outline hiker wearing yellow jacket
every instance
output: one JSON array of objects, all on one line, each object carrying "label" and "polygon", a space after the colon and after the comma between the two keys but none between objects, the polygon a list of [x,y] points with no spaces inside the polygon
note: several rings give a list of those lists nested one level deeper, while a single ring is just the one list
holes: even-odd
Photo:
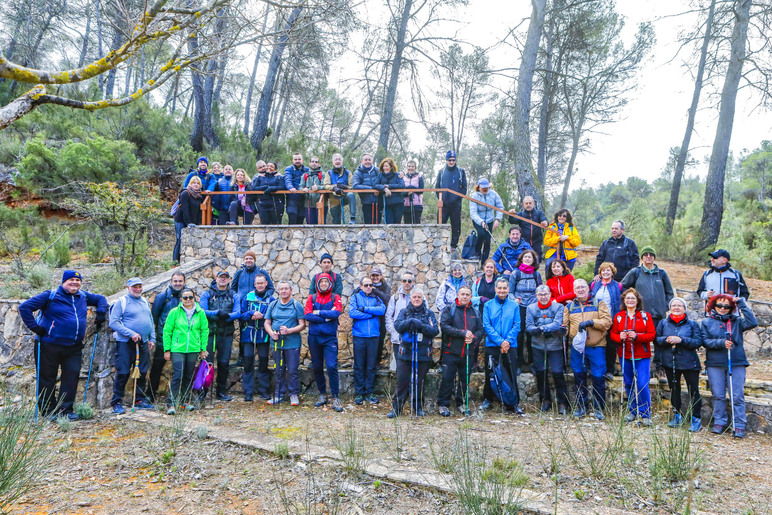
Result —
[{"label": "hiker wearing yellow jacket", "polygon": [[185,288],[181,293],[181,304],[170,311],[165,323],[163,337],[164,359],[172,362],[173,372],[167,404],[167,414],[175,415],[177,405],[191,411],[195,408],[188,399],[196,364],[197,358],[205,359],[208,354],[206,349],[209,335],[209,326],[205,312],[196,302],[195,293],[190,289]]},{"label": "hiker wearing yellow jacket", "polygon": [[545,254],[546,262],[548,268],[555,259],[559,259],[565,262],[569,270],[573,270],[577,257],[577,253],[574,249],[581,244],[581,238],[573,223],[572,215],[568,209],[563,208],[557,211],[554,216],[553,222],[544,237],[544,244],[548,249]]}]

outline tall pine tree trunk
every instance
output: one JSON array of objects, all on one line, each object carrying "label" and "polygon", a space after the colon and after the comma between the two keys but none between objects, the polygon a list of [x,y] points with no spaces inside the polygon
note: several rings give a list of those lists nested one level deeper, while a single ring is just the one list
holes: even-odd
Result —
[{"label": "tall pine tree trunk", "polygon": [[551,26],[548,26],[545,45],[545,53],[546,55],[544,67],[543,92],[540,110],[537,157],[537,178],[542,187],[546,185],[547,165],[547,150],[549,126],[551,118],[550,113],[551,110],[554,80],[552,76],[552,63],[553,59],[552,52],[553,43]]},{"label": "tall pine tree trunk", "polygon": [[[248,136],[249,133],[251,106],[257,71],[263,47],[263,40],[261,37],[257,50],[246,98],[246,103],[243,133]],[[264,35],[266,28],[270,10],[270,5],[266,3],[266,10],[261,31]]]}]

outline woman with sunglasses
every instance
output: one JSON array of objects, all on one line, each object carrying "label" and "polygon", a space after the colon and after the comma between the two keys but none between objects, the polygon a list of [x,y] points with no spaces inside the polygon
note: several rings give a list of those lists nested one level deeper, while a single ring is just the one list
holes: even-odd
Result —
[{"label": "woman with sunglasses", "polygon": [[[743,297],[733,297],[724,293],[710,297],[707,307],[710,316],[701,322],[702,339],[706,350],[706,367],[712,395],[714,400],[713,411],[714,424],[711,432],[721,434],[727,429],[728,421],[726,394],[729,389],[732,397],[734,428],[733,437],[745,438],[746,418],[744,392],[746,369],[749,365],[743,345],[743,333],[756,327],[759,323]],[[739,313],[735,312],[739,307]]]},{"label": "woman with sunglasses", "polygon": [[573,223],[571,212],[564,208],[557,211],[554,216],[553,222],[550,226],[550,230],[546,231],[544,238],[544,244],[548,249],[545,254],[546,263],[548,267],[554,259],[558,259],[563,260],[571,271],[576,263],[577,254],[574,249],[581,244],[581,238]]},{"label": "woman with sunglasses", "polygon": [[164,356],[165,360],[172,362],[173,371],[169,395],[167,399],[167,414],[174,415],[177,407],[184,408],[191,412],[195,407],[189,401],[191,387],[197,359],[204,359],[208,356],[207,347],[209,332],[209,326],[205,312],[195,301],[195,293],[190,288],[186,288],[180,293],[181,304],[170,311],[164,326],[163,340]]}]

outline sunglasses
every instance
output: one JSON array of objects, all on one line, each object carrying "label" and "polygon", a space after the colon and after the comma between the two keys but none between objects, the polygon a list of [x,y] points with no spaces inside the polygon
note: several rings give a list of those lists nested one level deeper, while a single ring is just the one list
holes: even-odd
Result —
[{"label": "sunglasses", "polygon": [[723,304],[717,304],[715,305],[716,309],[731,309],[731,305]]},{"label": "sunglasses", "polygon": [[413,280],[411,279],[402,279],[402,283],[413,283]]},{"label": "sunglasses", "polygon": [[375,286],[371,283],[367,284],[362,284],[362,287],[371,287]]},{"label": "sunglasses", "polygon": [[182,300],[192,300],[195,298],[192,296],[184,296],[180,298],[182,298]]}]

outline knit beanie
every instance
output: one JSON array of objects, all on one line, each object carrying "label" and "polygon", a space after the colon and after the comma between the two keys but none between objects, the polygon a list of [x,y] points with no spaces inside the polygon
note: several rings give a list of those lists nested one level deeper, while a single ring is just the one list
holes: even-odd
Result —
[{"label": "knit beanie", "polygon": [[72,278],[77,278],[82,280],[82,277],[80,273],[76,271],[72,270],[67,270],[63,272],[62,283],[63,283]]}]

